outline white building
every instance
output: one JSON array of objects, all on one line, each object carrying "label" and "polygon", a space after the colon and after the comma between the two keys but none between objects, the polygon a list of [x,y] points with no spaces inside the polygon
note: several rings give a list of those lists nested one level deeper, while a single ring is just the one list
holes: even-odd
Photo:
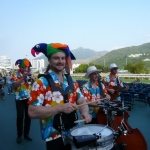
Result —
[{"label": "white building", "polygon": [[70,70],[70,74],[73,74],[74,70],[75,72],[75,68],[76,68],[81,64],[73,64],[72,66],[72,70]]},{"label": "white building", "polygon": [[139,57],[143,55],[145,55],[145,53],[143,54],[133,54],[127,56],[129,57]]},{"label": "white building", "polygon": [[11,63],[11,59],[6,56],[0,56],[0,67],[3,68],[12,68]]},{"label": "white building", "polygon": [[[31,69],[33,72],[38,71],[40,71],[42,67],[43,69],[45,66],[44,59],[29,59],[29,61],[30,61],[32,66]],[[12,66],[13,69],[18,69],[18,66],[15,66],[15,63],[13,63]]]},{"label": "white building", "polygon": [[73,68],[74,71],[76,67],[77,68],[80,64],[73,64],[72,68]]},{"label": "white building", "polygon": [[42,67],[43,69],[45,66],[44,59],[34,59],[30,60],[30,61],[32,65],[32,67],[30,67],[34,70],[32,71],[40,71]]},{"label": "white building", "polygon": [[[32,66],[31,68],[33,72],[38,71],[42,72],[40,71],[43,70],[47,67],[45,63],[44,59],[29,59],[29,62],[30,60]],[[6,56],[0,56],[0,68],[3,69],[18,69],[18,66],[15,66],[15,62],[11,63],[11,59]],[[71,74],[73,74],[73,72],[75,69],[76,68],[81,64],[73,64],[72,68],[74,69],[72,71],[71,69]]]}]

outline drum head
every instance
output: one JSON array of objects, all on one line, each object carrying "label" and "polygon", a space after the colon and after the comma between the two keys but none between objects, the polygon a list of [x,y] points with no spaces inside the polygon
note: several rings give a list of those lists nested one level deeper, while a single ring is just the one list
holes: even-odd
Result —
[{"label": "drum head", "polygon": [[[77,147],[75,148],[79,148],[86,145],[91,144],[89,143],[95,140],[94,137],[96,137],[97,148],[98,147],[102,147],[100,148],[109,147],[113,148],[112,147],[114,139],[114,133],[115,133],[113,129],[107,126],[98,124],[89,124],[85,125],[78,127],[73,128],[70,132],[70,136],[73,137],[75,146]],[[86,140],[87,139],[89,140]]]},{"label": "drum head", "polygon": [[87,135],[91,135],[99,133],[101,133],[101,137],[106,137],[113,134],[113,130],[109,127],[107,125],[107,127],[103,125],[99,125],[95,124],[96,125],[91,124],[89,125],[85,125],[78,127],[75,128],[70,132],[71,136],[78,136]]}]

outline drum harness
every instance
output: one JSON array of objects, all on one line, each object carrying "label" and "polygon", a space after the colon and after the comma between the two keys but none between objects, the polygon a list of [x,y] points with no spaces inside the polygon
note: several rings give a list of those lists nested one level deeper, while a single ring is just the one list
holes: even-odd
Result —
[{"label": "drum harness", "polygon": [[[57,131],[61,132],[62,138],[65,145],[68,143],[66,136],[64,135],[64,131],[65,131],[72,128],[72,127],[76,126],[76,122],[75,124],[74,121],[78,120],[78,116],[76,110],[74,110],[74,111],[68,114],[62,112],[55,115],[53,119],[54,119],[53,122],[53,129],[54,127]],[[40,74],[39,78],[40,77],[45,77],[47,80],[49,85],[52,89],[52,91],[59,91],[62,95],[64,99],[64,103],[68,103],[69,102],[68,100],[68,96],[69,90],[73,90],[74,88],[73,82],[71,76],[69,74],[65,74],[66,77],[68,82],[68,88],[67,86],[65,90],[64,91],[63,84],[61,87],[57,87],[56,88],[55,83],[52,78],[49,74]]]}]

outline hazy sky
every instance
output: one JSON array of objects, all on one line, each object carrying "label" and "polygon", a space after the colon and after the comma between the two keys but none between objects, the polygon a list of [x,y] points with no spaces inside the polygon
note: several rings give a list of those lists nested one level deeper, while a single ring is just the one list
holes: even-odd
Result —
[{"label": "hazy sky", "polygon": [[0,0],[0,55],[6,55],[14,61],[21,58],[32,58],[30,51],[32,47],[36,44],[41,43],[47,43],[58,42],[68,44],[71,50],[78,48],[78,47],[89,48],[96,51],[117,49],[123,47],[139,45],[150,42],[150,0],[42,0]]}]

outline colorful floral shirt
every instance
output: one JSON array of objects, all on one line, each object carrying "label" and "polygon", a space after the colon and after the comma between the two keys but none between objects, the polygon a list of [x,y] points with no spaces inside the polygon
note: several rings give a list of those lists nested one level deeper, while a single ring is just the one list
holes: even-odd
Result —
[{"label": "colorful floral shirt", "polygon": [[[22,82],[20,86],[19,87],[14,89],[15,93],[15,98],[16,100],[20,100],[29,99],[30,98],[31,86],[31,85],[26,82]],[[21,72],[20,71],[19,69],[17,72],[12,72],[11,78],[11,82],[13,83],[21,79],[22,77],[23,79],[23,76]]]},{"label": "colorful floral shirt", "polygon": [[[50,87],[46,78],[42,77],[35,81],[32,87],[31,97],[29,101],[28,100],[28,104],[33,105],[38,107],[39,106],[52,107],[57,105],[64,104],[64,100],[63,96],[59,91],[55,91],[53,92],[51,87]],[[42,139],[46,141],[50,141],[55,139],[61,137],[61,133],[54,129],[53,126],[53,120],[54,116],[51,116],[46,118],[40,119],[41,132],[42,138]],[[77,82],[73,79],[72,79],[73,81],[74,89],[69,91],[68,95],[68,99],[70,103],[76,103],[79,98],[83,97],[83,96],[80,90]],[[52,71],[48,71],[51,76],[55,84],[55,86],[60,87],[62,87],[62,82],[61,84],[57,76]],[[64,91],[68,85],[67,79],[65,75],[64,76],[64,81],[63,85]],[[63,134],[67,134],[68,133],[67,131]]]},{"label": "colorful floral shirt", "polygon": [[[93,102],[97,100],[98,99],[102,98],[101,91],[99,87],[99,83],[97,83],[96,89],[92,88],[90,81],[88,82],[87,83],[83,85],[82,90],[82,92],[85,98],[89,101],[93,101]],[[89,112],[92,116],[92,118],[96,118],[99,108],[100,107],[89,107]],[[106,89],[103,83],[101,83],[101,84],[104,94],[108,94]]]},{"label": "colorful floral shirt", "polygon": [[[107,77],[103,79],[103,82],[106,88],[114,89],[113,88],[114,86],[118,86],[118,83],[120,87],[123,87],[124,86],[121,79],[117,76],[114,78],[112,74],[110,73]],[[121,101],[120,97],[116,97],[115,100],[116,101]]]}]

